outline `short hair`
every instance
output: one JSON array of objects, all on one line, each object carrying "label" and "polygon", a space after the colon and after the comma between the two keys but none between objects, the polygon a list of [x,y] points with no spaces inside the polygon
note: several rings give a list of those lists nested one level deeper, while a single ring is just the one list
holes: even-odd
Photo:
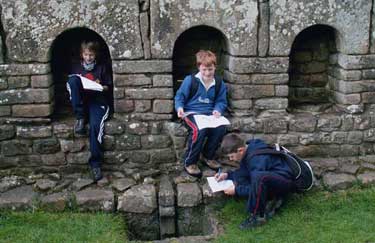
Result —
[{"label": "short hair", "polygon": [[94,52],[97,56],[99,55],[100,45],[97,41],[90,41],[84,40],[81,44],[81,52],[82,54],[83,50],[88,50]]},{"label": "short hair", "polygon": [[222,141],[221,146],[221,152],[224,154],[228,154],[237,152],[239,148],[246,146],[244,139],[239,136],[239,135],[234,133],[230,133],[230,134],[225,135]]},{"label": "short hair", "polygon": [[196,64],[198,68],[201,65],[207,66],[214,65],[216,66],[217,61],[216,56],[214,53],[208,50],[201,50],[196,53]]}]

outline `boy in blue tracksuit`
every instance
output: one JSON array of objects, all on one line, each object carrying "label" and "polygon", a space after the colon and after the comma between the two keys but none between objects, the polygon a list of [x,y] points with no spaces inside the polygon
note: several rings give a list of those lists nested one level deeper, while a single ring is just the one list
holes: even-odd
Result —
[{"label": "boy in blue tracksuit", "polygon": [[[221,126],[213,128],[198,129],[192,113],[196,114],[213,115],[219,118],[227,108],[226,91],[226,87],[222,79],[215,76],[216,62],[216,55],[210,51],[205,51],[201,50],[196,55],[196,61],[199,72],[194,75],[190,75],[186,77],[176,94],[175,99],[175,109],[179,118],[183,120],[189,131],[188,146],[183,159],[184,167],[188,174],[195,176],[201,176],[201,172],[197,164],[201,151],[202,153],[204,162],[212,169],[216,170],[220,168],[220,164],[214,160],[215,153],[224,135],[226,130],[225,126]],[[196,93],[192,93],[193,82],[197,82],[197,88]],[[203,143],[207,137],[207,143]]]},{"label": "boy in blue tracksuit", "polygon": [[[90,149],[91,155],[89,161],[93,176],[95,182],[102,179],[101,166],[103,159],[103,150],[102,146],[103,142],[104,124],[109,115],[111,97],[112,81],[112,76],[108,69],[104,63],[97,63],[97,58],[99,51],[99,44],[94,41],[85,41],[81,43],[81,62],[73,64],[67,84],[67,89],[69,93],[72,106],[76,119],[74,127],[74,132],[77,134],[86,134],[85,128],[86,118],[87,116],[90,127]],[[103,92],[84,90],[80,78],[76,74],[81,75],[91,80],[101,84],[103,87]]]},{"label": "boy in blue tracksuit", "polygon": [[285,197],[288,194],[295,191],[295,185],[293,179],[292,171],[284,160],[280,156],[264,154],[250,157],[251,153],[259,149],[264,149],[269,147],[264,141],[257,139],[253,139],[246,142],[237,134],[228,134],[223,139],[221,148],[223,153],[227,155],[229,160],[234,161],[240,161],[240,169],[226,173],[216,174],[215,176],[218,181],[229,179],[234,181],[235,186],[224,191],[228,195],[235,195],[244,197],[248,197],[247,208],[249,216],[246,220],[241,223],[240,228],[243,229],[253,228],[266,222],[265,214],[266,208],[266,204],[272,197],[280,199]]}]

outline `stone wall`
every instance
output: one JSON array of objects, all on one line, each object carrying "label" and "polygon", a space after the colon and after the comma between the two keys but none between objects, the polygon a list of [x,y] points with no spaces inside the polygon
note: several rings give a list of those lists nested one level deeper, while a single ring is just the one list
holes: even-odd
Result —
[{"label": "stone wall", "polygon": [[[260,137],[269,142],[279,142],[304,157],[311,158],[318,175],[328,184],[339,175],[349,176],[351,181],[358,179],[363,181],[363,175],[372,175],[375,162],[375,116],[373,112],[375,105],[375,59],[373,19],[372,13],[373,1],[364,0],[304,1],[287,1],[265,0],[235,1],[193,0],[185,1],[158,0],[68,1],[61,2],[51,1],[21,0],[9,1],[1,0],[0,87],[0,166],[1,174],[19,174],[56,172],[66,174],[86,169],[89,154],[87,136],[77,137],[72,132],[73,116],[54,117],[60,103],[56,99],[64,90],[57,89],[57,83],[52,66],[53,43],[60,34],[78,27],[97,34],[105,41],[112,63],[114,83],[114,115],[105,128],[105,171],[119,171],[138,180],[142,178],[181,169],[178,161],[184,148],[186,131],[173,121],[173,99],[176,88],[175,80],[181,75],[173,70],[176,60],[182,60],[182,56],[174,56],[177,39],[195,48],[200,47],[201,39],[186,33],[194,27],[211,28],[221,34],[222,38],[212,40],[213,46],[223,51],[220,60],[229,91],[231,129],[238,129],[247,137]],[[290,109],[291,89],[300,85],[290,74],[290,68],[296,60],[291,55],[294,42],[301,32],[316,25],[332,28],[332,40],[336,48],[321,60],[324,64],[323,77],[318,83],[323,83],[329,105],[319,109],[313,106],[300,112]],[[193,66],[192,52],[188,54],[186,66]],[[306,67],[316,60],[307,61]],[[299,52],[298,57],[304,59],[303,54]]]}]

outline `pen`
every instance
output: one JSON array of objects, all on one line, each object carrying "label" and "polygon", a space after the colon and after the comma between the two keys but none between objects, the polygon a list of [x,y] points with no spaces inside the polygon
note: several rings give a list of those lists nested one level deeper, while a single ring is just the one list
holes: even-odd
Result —
[{"label": "pen", "polygon": [[221,172],[221,168],[219,168],[218,171],[218,177],[220,177]]}]

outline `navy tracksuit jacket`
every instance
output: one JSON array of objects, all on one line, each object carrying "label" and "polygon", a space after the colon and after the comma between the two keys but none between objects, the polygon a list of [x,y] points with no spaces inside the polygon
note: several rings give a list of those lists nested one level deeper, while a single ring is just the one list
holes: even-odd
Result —
[{"label": "navy tracksuit jacket", "polygon": [[263,141],[259,139],[254,139],[247,141],[248,146],[247,147],[246,153],[240,163],[240,168],[234,171],[228,173],[228,179],[234,180],[236,195],[243,197],[248,197],[247,208],[248,212],[257,215],[257,214],[263,216],[266,203],[270,197],[284,197],[289,193],[295,191],[295,185],[293,180],[292,173],[289,167],[280,156],[274,155],[257,155],[250,158],[250,154],[255,150],[268,148],[268,145]]},{"label": "navy tracksuit jacket", "polygon": [[104,130],[104,123],[109,115],[111,99],[111,92],[113,85],[112,76],[105,66],[100,64],[96,64],[93,70],[89,71],[85,70],[81,64],[79,63],[73,65],[71,74],[79,74],[91,80],[99,79],[102,85],[107,85],[110,90],[101,92],[84,90],[79,77],[75,76],[70,76],[67,84],[67,88],[70,94],[70,98],[74,113],[77,119],[82,119],[88,117],[88,121],[90,126],[90,149],[91,155],[89,161],[89,163],[92,168],[96,168],[100,167],[104,156],[102,147]]}]

